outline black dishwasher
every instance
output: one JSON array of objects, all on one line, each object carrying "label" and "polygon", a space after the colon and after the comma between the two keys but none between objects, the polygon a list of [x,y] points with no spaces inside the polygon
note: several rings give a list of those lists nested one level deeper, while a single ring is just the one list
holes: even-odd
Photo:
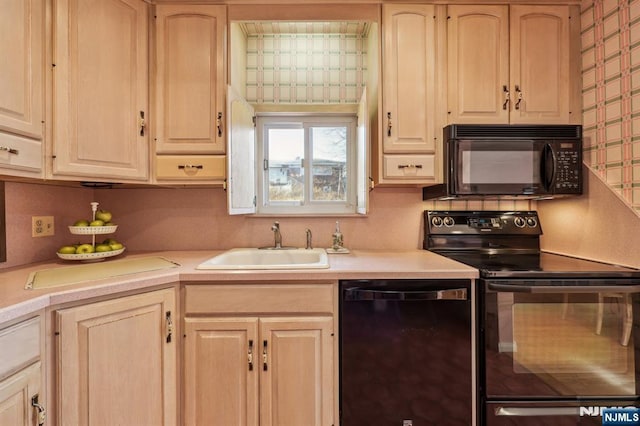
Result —
[{"label": "black dishwasher", "polygon": [[422,426],[427,425],[468,426],[472,424],[475,396],[473,374],[471,280],[353,280],[340,282],[340,426]]}]

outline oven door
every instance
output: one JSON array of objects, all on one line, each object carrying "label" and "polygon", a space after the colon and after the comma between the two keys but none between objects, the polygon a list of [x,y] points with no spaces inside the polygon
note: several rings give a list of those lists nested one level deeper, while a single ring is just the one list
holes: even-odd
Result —
[{"label": "oven door", "polygon": [[640,369],[636,353],[640,349],[638,332],[634,332],[639,323],[640,283],[627,280],[540,280],[516,281],[501,279],[483,281],[481,331],[481,344],[484,348],[481,373],[482,393],[487,400],[531,399],[612,398],[635,399],[640,393]]}]

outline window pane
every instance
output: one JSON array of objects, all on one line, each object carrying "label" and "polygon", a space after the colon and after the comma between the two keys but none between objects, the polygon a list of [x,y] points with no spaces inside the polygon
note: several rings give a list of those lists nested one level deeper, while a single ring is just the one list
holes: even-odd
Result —
[{"label": "window pane", "polygon": [[316,201],[346,201],[347,197],[347,126],[341,126],[339,127],[315,127],[311,128],[311,134],[313,147],[312,156],[312,198]]},{"label": "window pane", "polygon": [[279,128],[268,128],[268,157],[269,161],[268,180],[268,202],[302,202],[304,198],[304,170],[301,165],[304,157],[304,129],[300,128],[293,129]]}]

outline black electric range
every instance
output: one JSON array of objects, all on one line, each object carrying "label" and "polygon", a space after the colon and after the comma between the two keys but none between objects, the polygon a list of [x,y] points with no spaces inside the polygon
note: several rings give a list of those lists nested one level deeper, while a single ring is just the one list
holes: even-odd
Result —
[{"label": "black electric range", "polygon": [[424,211],[425,229],[424,248],[479,269],[481,278],[530,278],[534,279],[547,278],[640,278],[640,270],[611,264],[545,252],[540,249],[540,239],[542,228],[537,213],[532,211]]},{"label": "black electric range", "polygon": [[536,211],[424,211],[425,229],[424,248],[477,268],[480,276],[475,288],[475,326],[477,354],[477,424],[488,426],[527,425],[582,426],[602,426],[604,413],[612,407],[627,407],[640,413],[640,345],[640,270],[605,263],[545,252],[540,249],[541,223]]}]

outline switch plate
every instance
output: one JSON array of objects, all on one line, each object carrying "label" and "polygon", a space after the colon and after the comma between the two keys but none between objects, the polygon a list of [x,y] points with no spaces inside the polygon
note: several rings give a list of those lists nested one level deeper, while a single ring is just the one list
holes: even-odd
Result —
[{"label": "switch plate", "polygon": [[32,237],[54,236],[54,216],[32,216]]}]

